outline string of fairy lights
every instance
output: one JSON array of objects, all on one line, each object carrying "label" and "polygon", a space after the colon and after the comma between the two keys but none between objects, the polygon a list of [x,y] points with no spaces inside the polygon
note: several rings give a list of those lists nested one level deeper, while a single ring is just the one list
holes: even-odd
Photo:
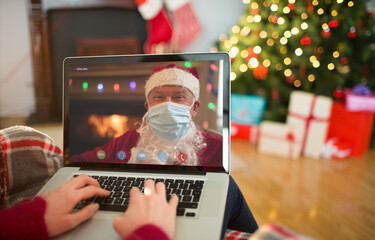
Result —
[{"label": "string of fairy lights", "polygon": [[[105,89],[107,94],[113,94],[128,93],[128,91],[135,92],[137,91],[137,85],[136,81],[120,81],[115,83],[103,81],[98,82],[94,80],[90,84],[89,81],[82,81],[78,79],[69,78],[69,87],[72,87],[73,83],[75,88],[80,89],[80,93],[93,93],[97,92],[99,94],[103,94]],[[214,63],[210,63],[209,66],[208,81],[205,88],[207,92],[213,95],[215,100],[218,95],[218,90],[214,86],[215,81],[213,78],[213,73],[218,71],[218,67]],[[216,111],[217,107],[215,103],[211,102],[207,102],[207,108],[211,110]],[[187,61],[184,62],[184,67],[189,68],[193,67],[194,63]],[[91,68],[76,68],[80,70],[91,71]],[[138,88],[139,91],[139,85]]]},{"label": "string of fairy lights", "polygon": [[[248,5],[249,14],[241,24],[232,27],[229,36],[225,35],[220,36],[220,44],[224,50],[228,52],[232,61],[232,68],[230,76],[231,81],[235,81],[239,75],[246,72],[250,69],[252,70],[255,78],[262,80],[266,80],[268,71],[272,68],[283,73],[286,81],[298,88],[303,84],[300,79],[302,70],[298,68],[298,73],[295,73],[296,69],[292,69],[294,59],[303,56],[309,59],[310,66],[305,66],[305,68],[310,67],[317,69],[324,67],[331,71],[335,69],[342,74],[348,73],[351,69],[346,65],[348,60],[341,54],[346,46],[340,42],[336,44],[336,49],[331,49],[327,50],[322,46],[316,46],[313,53],[305,51],[304,47],[313,44],[310,36],[306,33],[310,26],[308,20],[311,15],[316,13],[319,16],[325,14],[327,10],[319,6],[319,0],[307,1],[309,5],[306,12],[293,16],[299,18],[299,25],[289,24],[286,18],[288,14],[295,10],[296,4],[295,0],[290,0],[286,3],[283,1],[276,0],[264,1],[260,3],[248,0],[243,0],[243,3]],[[340,26],[339,16],[340,14],[337,9],[330,9],[331,19],[321,25],[320,33],[323,39],[327,39],[331,37],[332,31]],[[262,57],[263,47],[271,47],[277,47],[283,57],[276,60],[271,60],[270,56]],[[279,29],[286,29],[281,31],[275,30],[263,29],[253,32],[252,25],[266,21],[279,26]],[[332,60],[328,62],[323,66],[317,54],[328,53],[332,55]],[[356,27],[352,26],[347,34],[348,38],[356,38]],[[303,76],[310,82],[314,82],[316,79],[315,73],[311,72]],[[336,0],[337,4],[346,4],[349,8],[355,5],[354,1]],[[254,44],[244,45],[247,41],[243,39],[249,38],[250,34],[252,38],[257,38],[258,42]],[[295,49],[291,49],[291,45],[286,46],[289,41],[296,42],[297,39],[300,44],[294,44]],[[270,14],[262,17],[261,13],[266,7]],[[340,66],[338,70],[337,66],[338,62]],[[288,23],[287,27],[283,25]]]}]

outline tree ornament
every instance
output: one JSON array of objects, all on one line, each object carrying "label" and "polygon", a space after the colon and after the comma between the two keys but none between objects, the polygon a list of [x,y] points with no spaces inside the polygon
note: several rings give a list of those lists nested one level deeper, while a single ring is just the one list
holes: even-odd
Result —
[{"label": "tree ornament", "polygon": [[342,57],[340,60],[341,63],[344,64],[344,65],[348,63],[348,59],[346,57]]},{"label": "tree ornament", "polygon": [[250,48],[247,48],[248,55],[246,59],[248,61],[252,58],[256,58],[259,56],[254,52],[253,47],[248,47]]},{"label": "tree ornament", "polygon": [[307,10],[309,14],[313,14],[314,10],[314,6],[312,5],[312,1],[308,0],[305,0],[305,2],[307,6]]},{"label": "tree ornament", "polygon": [[347,34],[349,38],[355,38],[356,37],[356,33],[354,32],[348,32],[348,34]]},{"label": "tree ornament", "polygon": [[289,84],[293,84],[296,79],[297,78],[293,75],[286,77],[286,82]]},{"label": "tree ornament", "polygon": [[249,12],[253,15],[258,15],[259,13],[259,9],[253,9]]},{"label": "tree ornament", "polygon": [[286,6],[292,11],[295,9],[295,5],[296,4],[290,3]]},{"label": "tree ornament", "polygon": [[311,38],[307,35],[305,35],[301,38],[300,43],[303,45],[310,45],[311,43]]},{"label": "tree ornament", "polygon": [[328,30],[322,30],[321,32],[321,36],[325,39],[327,39],[331,37],[331,32],[328,28]]},{"label": "tree ornament", "polygon": [[331,20],[328,25],[329,25],[329,27],[334,29],[338,27],[339,25],[339,21],[335,19],[333,20]]},{"label": "tree ornament", "polygon": [[279,17],[278,16],[274,16],[273,19],[273,23],[277,24]]},{"label": "tree ornament", "polygon": [[279,91],[276,89],[272,89],[271,94],[272,99],[275,100],[279,99]]},{"label": "tree ornament", "polygon": [[347,35],[349,38],[355,38],[356,36],[356,29],[353,25],[350,29],[350,30]]},{"label": "tree ornament", "polygon": [[254,69],[253,72],[254,77],[261,80],[265,80],[267,77],[268,72],[268,68],[262,65],[260,65]]},{"label": "tree ornament", "polygon": [[372,16],[373,18],[373,12],[372,11],[368,11],[367,16],[371,18]]},{"label": "tree ornament", "polygon": [[341,88],[336,88],[338,89],[334,90],[333,95],[335,98],[342,98],[343,96],[343,92]]}]

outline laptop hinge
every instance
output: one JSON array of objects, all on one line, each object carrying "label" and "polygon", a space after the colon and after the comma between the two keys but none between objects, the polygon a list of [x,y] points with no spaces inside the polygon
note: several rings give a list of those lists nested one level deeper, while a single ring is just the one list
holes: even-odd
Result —
[{"label": "laptop hinge", "polygon": [[82,167],[78,170],[82,171],[86,171],[105,172],[128,172],[135,173],[133,172],[140,173],[150,173],[165,174],[176,175],[174,174],[185,175],[198,175],[203,176],[207,174],[207,172],[201,171],[183,171],[163,170],[156,170],[136,169],[102,169],[86,167]]}]

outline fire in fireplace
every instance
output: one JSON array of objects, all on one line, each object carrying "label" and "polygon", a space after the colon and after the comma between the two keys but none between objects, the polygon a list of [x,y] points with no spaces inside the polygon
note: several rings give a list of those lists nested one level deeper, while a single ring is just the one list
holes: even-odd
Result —
[{"label": "fire in fireplace", "polygon": [[119,115],[115,114],[107,116],[93,114],[91,115],[90,115],[88,119],[88,123],[93,126],[92,130],[96,132],[91,134],[96,135],[95,133],[97,133],[100,137],[105,138],[110,138],[110,139],[121,136],[123,134],[127,131],[129,130],[128,123],[129,117],[124,115]]}]

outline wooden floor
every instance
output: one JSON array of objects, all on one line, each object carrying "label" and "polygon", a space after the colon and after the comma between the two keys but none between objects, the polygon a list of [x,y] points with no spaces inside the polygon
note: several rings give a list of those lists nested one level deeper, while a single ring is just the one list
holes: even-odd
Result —
[{"label": "wooden floor", "polygon": [[235,167],[231,174],[240,187],[257,221],[260,226],[269,223],[278,223],[293,230],[318,239],[375,239],[375,151],[373,150],[363,157],[355,159],[349,159],[341,161],[324,159],[316,160],[301,158],[297,160],[292,160],[258,154],[255,146],[240,140],[234,140],[232,146],[233,160],[239,162],[242,167]]}]

